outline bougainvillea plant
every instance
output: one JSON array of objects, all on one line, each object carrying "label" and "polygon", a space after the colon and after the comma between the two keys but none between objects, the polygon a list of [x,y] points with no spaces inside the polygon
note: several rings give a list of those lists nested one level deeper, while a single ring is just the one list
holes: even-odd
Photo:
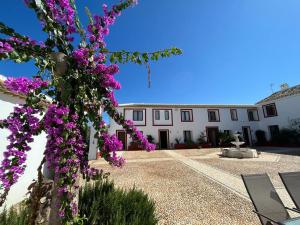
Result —
[{"label": "bougainvillea plant", "polygon": [[25,4],[35,12],[42,25],[43,31],[48,34],[48,38],[43,42],[39,42],[18,33],[0,21],[0,60],[11,60],[19,64],[33,60],[39,71],[32,79],[24,78],[9,78],[3,83],[8,90],[26,96],[26,103],[15,108],[8,118],[0,121],[0,128],[7,128],[10,132],[8,139],[10,143],[7,147],[0,169],[0,207],[4,202],[11,187],[25,171],[27,153],[30,149],[29,143],[33,142],[33,137],[44,131],[47,135],[47,144],[44,153],[44,160],[50,171],[54,174],[53,178],[56,185],[60,201],[58,214],[65,224],[77,215],[77,208],[75,198],[76,180],[80,174],[85,178],[92,178],[100,172],[96,169],[90,168],[87,157],[88,153],[88,124],[92,124],[96,131],[96,137],[98,141],[98,147],[102,157],[114,166],[122,166],[124,159],[117,156],[116,151],[122,150],[122,144],[114,135],[110,135],[100,113],[100,109],[104,111],[127,131],[133,140],[140,144],[142,148],[148,151],[154,150],[155,146],[147,141],[140,131],[136,129],[131,121],[127,120],[116,111],[117,101],[114,96],[114,90],[120,89],[121,85],[113,78],[119,71],[117,64],[131,62],[148,66],[149,60],[157,60],[162,57],[181,54],[180,49],[174,48],[148,53],[122,51],[112,52],[106,48],[105,36],[109,34],[109,28],[124,9],[137,4],[137,0],[129,0],[123,1],[109,9],[107,5],[103,5],[103,16],[94,15],[86,8],[89,23],[84,27],[79,19],[74,0],[25,0]]}]

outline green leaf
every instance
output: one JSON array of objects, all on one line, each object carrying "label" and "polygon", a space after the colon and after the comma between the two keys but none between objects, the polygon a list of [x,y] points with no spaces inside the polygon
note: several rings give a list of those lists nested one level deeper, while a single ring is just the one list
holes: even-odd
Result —
[{"label": "green leaf", "polygon": [[94,23],[92,15],[88,7],[86,5],[85,7],[85,11],[88,17],[90,25],[91,24],[93,24]]}]

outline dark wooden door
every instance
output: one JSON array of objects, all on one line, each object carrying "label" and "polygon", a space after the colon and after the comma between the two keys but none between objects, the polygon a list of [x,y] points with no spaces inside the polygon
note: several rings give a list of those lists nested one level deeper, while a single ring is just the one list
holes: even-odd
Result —
[{"label": "dark wooden door", "polygon": [[163,149],[167,149],[168,147],[168,131],[159,131],[160,139],[160,148]]},{"label": "dark wooden door", "polygon": [[120,140],[122,142],[123,146],[123,150],[126,150],[127,146],[126,145],[126,132],[124,131],[117,131],[117,136],[118,140]]},{"label": "dark wooden door", "polygon": [[243,127],[243,135],[244,141],[247,146],[251,146],[252,144],[251,132],[249,127]]},{"label": "dark wooden door", "polygon": [[208,127],[207,130],[207,138],[208,144],[209,142],[212,146],[213,147],[219,146],[218,145],[218,133],[219,131],[217,127]]}]

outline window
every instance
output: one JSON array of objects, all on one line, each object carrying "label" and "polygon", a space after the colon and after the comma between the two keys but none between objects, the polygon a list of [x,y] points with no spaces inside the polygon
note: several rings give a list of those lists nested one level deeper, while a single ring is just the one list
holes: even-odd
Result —
[{"label": "window", "polygon": [[262,106],[264,115],[264,117],[272,117],[277,116],[277,111],[275,103],[271,103],[273,104],[264,105]]},{"label": "window", "polygon": [[255,109],[248,109],[248,117],[249,121],[258,121],[259,120],[258,111]]},{"label": "window", "polygon": [[167,110],[165,110],[165,120],[169,120],[169,111]]},{"label": "window", "polygon": [[184,122],[192,122],[192,110],[181,110],[181,121]]},{"label": "window", "polygon": [[269,127],[269,128],[271,140],[273,140],[277,137],[278,137],[280,131],[279,130],[279,126],[277,125],[272,125],[270,126]]},{"label": "window", "polygon": [[208,112],[208,121],[211,122],[218,122],[220,121],[219,114],[219,110],[215,109],[217,110],[213,109],[209,109]]},{"label": "window", "polygon": [[231,120],[233,121],[237,121],[238,120],[237,109],[230,109]]},{"label": "window", "polygon": [[250,121],[254,121],[254,116],[253,111],[249,111],[248,114],[249,119]]},{"label": "window", "polygon": [[187,130],[185,131],[183,131],[184,137],[184,143],[190,143],[192,140],[191,131]]},{"label": "window", "polygon": [[155,120],[160,120],[160,111],[159,110],[155,110]]},{"label": "window", "polygon": [[133,110],[133,121],[143,121],[143,110]]}]

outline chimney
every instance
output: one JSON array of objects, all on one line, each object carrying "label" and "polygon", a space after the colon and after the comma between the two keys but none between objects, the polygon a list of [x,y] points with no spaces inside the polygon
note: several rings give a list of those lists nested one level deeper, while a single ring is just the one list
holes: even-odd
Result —
[{"label": "chimney", "polygon": [[281,91],[285,90],[289,88],[289,85],[286,83],[284,83],[280,85],[280,87]]}]

